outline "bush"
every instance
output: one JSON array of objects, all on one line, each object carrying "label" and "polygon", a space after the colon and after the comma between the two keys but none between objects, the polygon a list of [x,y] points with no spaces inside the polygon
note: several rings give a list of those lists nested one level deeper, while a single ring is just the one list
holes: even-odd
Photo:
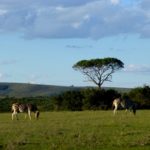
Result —
[{"label": "bush", "polygon": [[74,111],[78,110],[82,110],[82,95],[80,91],[68,91],[61,94],[62,95],[55,96],[52,98],[51,105],[54,110],[70,110]]},{"label": "bush", "polygon": [[101,90],[97,88],[89,88],[85,89],[77,91],[71,91],[65,92],[57,96],[54,96],[51,100],[51,105],[53,110],[70,110],[74,111],[79,110],[96,110],[103,109],[105,110],[111,108],[112,104],[113,98],[118,96],[118,92],[114,90],[107,90],[101,89]]},{"label": "bush", "polygon": [[143,87],[139,87],[134,89],[129,92],[129,97],[135,101],[139,106],[139,108],[145,109],[150,108],[150,87],[149,86],[145,86]]}]

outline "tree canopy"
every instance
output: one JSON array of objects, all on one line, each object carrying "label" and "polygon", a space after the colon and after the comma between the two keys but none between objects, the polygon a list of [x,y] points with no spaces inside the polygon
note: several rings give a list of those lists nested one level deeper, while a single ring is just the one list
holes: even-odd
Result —
[{"label": "tree canopy", "polygon": [[88,77],[88,81],[93,81],[91,82],[95,83],[100,89],[102,85],[105,81],[111,81],[112,77],[112,74],[116,71],[122,69],[120,68],[124,68],[124,63],[120,60],[116,58],[106,57],[108,58],[99,59],[83,60],[80,61],[73,65],[73,67],[75,70],[79,70],[80,71],[85,75]]}]

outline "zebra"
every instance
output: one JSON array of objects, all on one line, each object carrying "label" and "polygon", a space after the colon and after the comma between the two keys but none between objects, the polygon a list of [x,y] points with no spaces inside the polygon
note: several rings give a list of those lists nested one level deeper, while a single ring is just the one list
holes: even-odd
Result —
[{"label": "zebra", "polygon": [[18,121],[18,113],[22,113],[25,112],[26,113],[25,116],[25,120],[27,116],[27,114],[28,114],[30,121],[31,119],[31,112],[34,112],[35,114],[35,118],[38,119],[40,114],[40,112],[38,110],[36,105],[32,104],[25,104],[17,103],[13,103],[11,108],[12,110],[12,121],[14,119],[14,115]]},{"label": "zebra", "polygon": [[132,100],[127,97],[123,99],[121,98],[117,98],[113,100],[113,104],[112,104],[114,108],[113,113],[114,111],[114,115],[115,115],[119,107],[121,107],[125,109],[127,113],[127,109],[128,110],[132,111],[135,116],[136,114],[136,105]]}]

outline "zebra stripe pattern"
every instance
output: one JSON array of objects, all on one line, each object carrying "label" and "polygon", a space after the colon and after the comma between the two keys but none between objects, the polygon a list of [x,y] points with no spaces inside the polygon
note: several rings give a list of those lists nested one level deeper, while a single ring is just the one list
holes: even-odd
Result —
[{"label": "zebra stripe pattern", "polygon": [[131,99],[127,98],[123,99],[119,98],[115,98],[117,99],[114,99],[113,104],[112,104],[114,108],[113,112],[114,112],[115,115],[119,107],[121,107],[125,109],[127,111],[128,110],[132,111],[135,116],[136,112],[136,105]]},{"label": "zebra stripe pattern", "polygon": [[38,119],[39,118],[39,114],[40,114],[38,110],[36,105],[32,104],[27,104],[13,103],[11,108],[12,110],[12,121],[14,119],[14,115],[18,121],[18,113],[26,113],[25,116],[26,119],[27,115],[28,114],[30,121],[31,119],[31,112],[34,112],[35,114],[35,118]]}]

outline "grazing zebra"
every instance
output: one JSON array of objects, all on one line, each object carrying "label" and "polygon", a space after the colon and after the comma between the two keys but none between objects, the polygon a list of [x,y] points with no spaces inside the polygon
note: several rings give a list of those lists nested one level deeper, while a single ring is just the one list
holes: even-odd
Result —
[{"label": "grazing zebra", "polygon": [[25,113],[25,117],[26,119],[27,115],[28,114],[30,120],[31,120],[31,112],[34,112],[35,114],[35,118],[38,119],[39,118],[39,114],[40,114],[38,110],[36,105],[31,104],[27,104],[13,103],[11,109],[12,107],[12,119],[13,121],[15,115],[18,121],[18,115],[16,115],[20,112],[23,113],[23,112],[27,113],[26,115]]},{"label": "grazing zebra", "polygon": [[132,100],[127,97],[123,99],[119,98],[114,99],[113,104],[112,104],[114,108],[113,112],[114,112],[115,115],[119,107],[121,107],[125,109],[127,111],[128,110],[132,111],[135,116],[136,112],[136,105]]}]

